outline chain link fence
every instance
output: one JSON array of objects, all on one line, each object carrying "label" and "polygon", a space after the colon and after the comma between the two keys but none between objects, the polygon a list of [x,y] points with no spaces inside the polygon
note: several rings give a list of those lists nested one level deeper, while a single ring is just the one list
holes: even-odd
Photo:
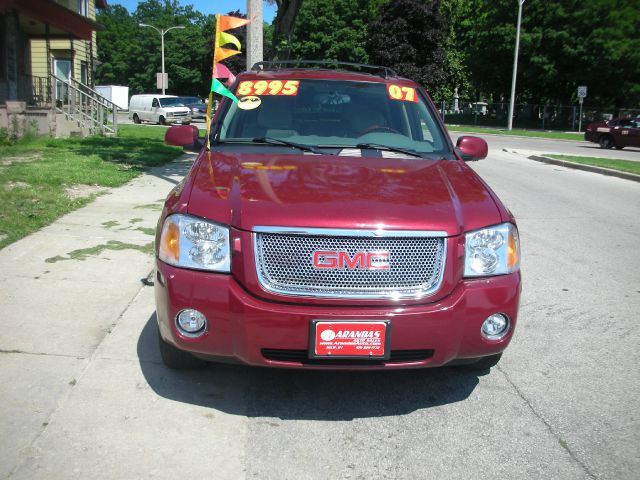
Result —
[{"label": "chain link fence", "polygon": [[[556,130],[574,132],[580,128],[583,132],[586,124],[594,122],[601,122],[614,118],[634,118],[640,115],[640,107],[632,108],[612,108],[592,107],[586,101],[583,105],[581,122],[579,105],[569,106],[559,105],[515,104],[514,109],[513,128],[526,129]],[[438,107],[446,124],[486,127],[506,127],[508,122],[509,103],[493,103],[455,99],[448,102],[441,102]]]}]

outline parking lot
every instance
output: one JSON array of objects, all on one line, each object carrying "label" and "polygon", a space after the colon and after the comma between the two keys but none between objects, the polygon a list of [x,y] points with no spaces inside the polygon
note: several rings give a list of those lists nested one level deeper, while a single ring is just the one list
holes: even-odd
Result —
[{"label": "parking lot", "polygon": [[[392,372],[328,372],[255,369],[239,366],[215,365],[193,372],[168,371],[161,363],[157,349],[153,292],[153,258],[142,248],[154,239],[136,227],[154,228],[164,196],[189,168],[192,156],[143,176],[0,252],[3,271],[0,316],[4,332],[0,337],[0,478],[217,478],[224,479],[423,478],[436,479],[483,478],[634,479],[640,469],[640,376],[638,369],[640,283],[637,241],[639,237],[640,183],[538,163],[509,151],[513,141],[491,136],[489,158],[472,165],[514,213],[519,223],[523,254],[522,267],[524,284],[518,330],[500,365],[485,376],[451,368]],[[114,241],[123,242],[131,248],[107,248]],[[534,141],[526,150],[544,148]]]}]

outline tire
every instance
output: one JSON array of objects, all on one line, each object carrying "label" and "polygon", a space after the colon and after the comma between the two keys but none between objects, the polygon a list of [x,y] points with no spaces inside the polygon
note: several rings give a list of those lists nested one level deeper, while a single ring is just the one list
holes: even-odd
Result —
[{"label": "tire", "polygon": [[625,147],[623,146],[615,146],[615,149],[620,150],[621,150]]},{"label": "tire", "polygon": [[200,359],[189,353],[179,349],[164,341],[158,331],[159,344],[159,348],[162,360],[165,366],[171,369],[194,369],[201,368],[207,364],[204,360]]},{"label": "tire", "polygon": [[610,135],[603,135],[599,138],[599,142],[600,148],[607,149],[611,149],[614,145],[613,137]]},{"label": "tire", "polygon": [[458,367],[466,370],[477,371],[485,371],[490,369],[498,364],[503,354],[501,353],[498,354],[482,357],[477,361],[473,363],[462,365]]},{"label": "tire", "polygon": [[134,124],[141,124],[141,121],[137,114],[134,114],[133,116],[133,120]]},{"label": "tire", "polygon": [[159,115],[158,124],[161,125],[166,125],[166,121],[165,117],[161,115],[160,117]]}]

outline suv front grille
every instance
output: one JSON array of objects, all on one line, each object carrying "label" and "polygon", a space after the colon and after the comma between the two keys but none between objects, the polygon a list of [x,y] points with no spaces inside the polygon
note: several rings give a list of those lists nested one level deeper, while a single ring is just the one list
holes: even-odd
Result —
[{"label": "suv front grille", "polygon": [[[415,232],[415,237],[405,233],[396,237],[391,232],[382,236],[364,236],[360,233],[349,235],[332,235],[318,234],[316,229],[313,234],[280,232],[276,233],[264,232],[254,233],[256,267],[260,283],[265,290],[285,295],[315,297],[350,298],[365,298],[369,299],[384,298],[398,299],[407,298],[420,298],[435,293],[441,284],[446,254],[446,239],[437,231],[434,236],[428,236],[429,232]],[[341,268],[314,268],[314,252],[343,252],[345,261]],[[367,268],[361,254],[372,253],[388,253],[388,268]],[[359,254],[362,262],[355,262]],[[328,262],[327,258],[323,256],[321,262]],[[329,259],[336,264],[336,256]],[[376,266],[375,260],[371,265]]]}]

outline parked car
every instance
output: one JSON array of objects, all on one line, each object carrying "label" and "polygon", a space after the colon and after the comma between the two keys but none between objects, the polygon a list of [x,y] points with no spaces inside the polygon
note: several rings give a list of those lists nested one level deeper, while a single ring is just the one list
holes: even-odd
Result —
[{"label": "parked car", "polygon": [[593,123],[586,126],[585,133],[585,140],[599,144],[601,148],[608,149],[614,147],[617,149],[622,149],[627,146],[636,147],[640,147],[640,117],[633,119],[613,119],[603,123]]},{"label": "parked car", "polygon": [[210,135],[210,150],[203,143],[195,126],[173,126],[166,132],[166,143],[201,149],[187,177],[168,194],[156,233],[157,278],[155,291],[160,352],[165,365],[172,368],[195,367],[208,360],[282,368],[391,369],[466,364],[485,370],[496,364],[512,338],[516,326],[521,287],[519,236],[514,218],[488,186],[465,162],[485,158],[489,149],[483,139],[463,135],[454,146],[425,89],[384,67],[337,65],[354,71],[317,68],[288,68],[289,62],[262,63],[239,76],[233,90],[239,101],[223,100]]},{"label": "parked car", "polygon": [[154,95],[142,94],[132,96],[129,103],[129,117],[134,123],[139,124],[143,121],[151,122],[163,125],[171,123],[177,123],[188,124],[191,122],[190,109],[186,107],[178,97],[173,95]]},{"label": "parked car", "polygon": [[206,119],[207,104],[199,97],[191,96],[179,96],[180,100],[186,107],[190,109],[190,115],[193,120],[202,120]]}]

